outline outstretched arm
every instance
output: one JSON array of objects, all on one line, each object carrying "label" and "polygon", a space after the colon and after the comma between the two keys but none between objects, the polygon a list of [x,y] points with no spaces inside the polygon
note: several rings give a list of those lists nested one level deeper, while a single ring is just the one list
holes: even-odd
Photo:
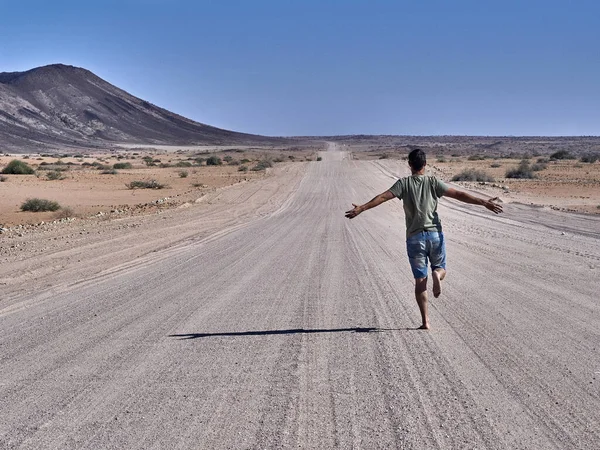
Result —
[{"label": "outstretched arm", "polygon": [[390,190],[378,195],[368,202],[362,205],[351,204],[354,208],[351,210],[345,212],[345,217],[351,219],[355,217],[364,211],[375,207],[385,202],[394,198],[394,194]]},{"label": "outstretched arm", "polygon": [[474,196],[466,192],[458,190],[454,188],[449,188],[444,194],[444,196],[450,197],[465,203],[483,206],[489,210],[497,214],[503,212],[502,206],[495,202],[499,199],[497,197],[487,200],[482,199]]}]

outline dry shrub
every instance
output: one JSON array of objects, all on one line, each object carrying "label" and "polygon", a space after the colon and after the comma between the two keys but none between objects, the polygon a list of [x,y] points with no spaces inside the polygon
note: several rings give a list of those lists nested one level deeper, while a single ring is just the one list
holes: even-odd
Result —
[{"label": "dry shrub", "polygon": [[53,215],[53,219],[56,220],[71,218],[75,217],[75,213],[73,209],[69,207],[62,207]]},{"label": "dry shrub", "polygon": [[495,180],[485,172],[472,169],[466,169],[452,178],[452,181],[467,181],[488,182],[492,182]]},{"label": "dry shrub", "polygon": [[33,198],[31,199],[27,199],[20,207],[22,211],[39,212],[52,211],[56,211],[61,208],[57,202],[44,199]]},{"label": "dry shrub", "polygon": [[506,178],[523,179],[531,179],[535,178],[533,171],[529,164],[528,160],[522,160],[518,167],[514,169],[508,170],[506,173]]},{"label": "dry shrub", "polygon": [[22,161],[18,160],[13,160],[0,172],[4,174],[8,174],[25,175],[34,174],[34,169],[26,163]]},{"label": "dry shrub", "polygon": [[125,185],[130,189],[162,189],[167,187],[166,185],[162,184],[155,180],[145,181],[140,180],[136,180],[131,182]]},{"label": "dry shrub", "polygon": [[52,181],[55,180],[60,180],[64,179],[64,177],[60,171],[53,170],[55,171],[48,171],[46,175],[48,180]]}]

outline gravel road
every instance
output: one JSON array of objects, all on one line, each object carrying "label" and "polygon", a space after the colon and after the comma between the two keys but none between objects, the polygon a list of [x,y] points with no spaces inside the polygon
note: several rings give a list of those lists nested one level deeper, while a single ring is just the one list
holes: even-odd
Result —
[{"label": "gravel road", "polygon": [[[269,449],[273,448],[540,449],[597,449],[600,445],[600,219],[508,204],[502,216],[443,198],[439,206],[447,240],[449,268],[441,298],[430,300],[431,331],[417,331],[420,320],[404,243],[404,221],[401,203],[394,200],[351,221],[343,217],[352,202],[363,202],[391,186],[396,177],[408,174],[405,161],[354,161],[333,145],[320,162],[308,163],[303,170],[264,180],[263,190],[238,187],[213,199],[217,205],[200,218],[185,210],[163,228],[151,225],[127,232],[138,240],[120,242],[114,229],[109,238],[73,246],[50,274],[30,269],[29,290],[10,283],[17,275],[4,268],[0,300],[0,448],[49,449]],[[23,258],[13,264],[24,271],[35,263]],[[103,247],[115,250],[115,261],[100,251]],[[153,238],[163,247],[148,251]]]}]

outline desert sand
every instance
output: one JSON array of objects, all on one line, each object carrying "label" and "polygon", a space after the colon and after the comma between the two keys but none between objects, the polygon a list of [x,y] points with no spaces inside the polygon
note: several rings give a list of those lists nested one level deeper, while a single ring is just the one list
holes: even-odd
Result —
[{"label": "desert sand", "polygon": [[[14,159],[25,162],[37,171],[35,175],[0,175],[0,226],[7,228],[17,225],[32,225],[67,217],[86,219],[94,217],[119,216],[145,214],[194,202],[205,195],[220,188],[259,179],[265,176],[267,170],[251,170],[262,160],[268,160],[273,164],[314,159],[317,146],[300,148],[292,152],[288,149],[256,148],[238,148],[216,149],[188,152],[175,147],[165,152],[165,146],[157,146],[161,149],[149,148],[126,152],[104,152],[65,156],[42,154],[0,156],[0,169]],[[21,211],[20,207],[28,198],[40,198],[58,202],[63,207],[69,209],[70,213],[58,212],[33,212]],[[165,187],[158,189],[131,189],[127,187],[132,181],[149,181],[153,180]],[[221,160],[221,165],[207,166],[205,160],[214,156]],[[60,179],[48,180],[48,173],[60,170]],[[132,168],[113,170],[114,164],[129,164]],[[145,159],[149,159],[151,165],[147,165]]]},{"label": "desert sand", "polygon": [[416,331],[419,321],[411,274],[405,254],[402,203],[392,201],[349,222],[343,214],[352,202],[364,202],[408,173],[405,160],[358,160],[333,143],[320,161],[280,163],[258,178],[214,189],[201,202],[142,215],[72,221],[31,228],[12,229],[1,236],[0,295],[0,400],[0,448],[391,448],[596,449],[600,438],[598,274],[600,269],[600,217],[507,202],[502,216],[443,198],[439,206],[447,238],[449,269],[442,296],[430,302],[431,332]]}]

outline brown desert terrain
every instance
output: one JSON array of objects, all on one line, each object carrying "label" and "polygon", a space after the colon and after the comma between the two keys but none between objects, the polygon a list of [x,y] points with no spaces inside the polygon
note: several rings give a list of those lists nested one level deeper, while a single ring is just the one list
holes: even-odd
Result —
[{"label": "brown desert terrain", "polygon": [[[18,160],[28,164],[37,171],[34,175],[2,175],[0,186],[0,226],[7,228],[17,225],[32,225],[68,217],[89,219],[95,216],[103,218],[142,214],[199,202],[206,194],[227,186],[259,179],[265,176],[269,167],[255,170],[260,161],[267,161],[269,166],[294,161],[299,162],[315,159],[319,144],[312,147],[286,148],[249,148],[188,152],[181,150],[174,151],[139,149],[118,152],[92,153],[57,156],[50,154],[0,156],[0,172],[11,160]],[[41,198],[57,202],[65,209],[57,212],[35,212],[21,211],[20,206],[29,198]],[[132,182],[153,180],[163,187],[159,189],[129,188]],[[221,165],[207,165],[206,160],[211,157],[219,158]],[[114,169],[115,165],[126,164],[127,168]],[[48,174],[55,174],[59,179],[50,180]]]},{"label": "brown desert terrain", "polygon": [[[430,172],[438,176],[445,181],[451,182],[453,177],[465,171],[477,171],[488,175],[493,181],[480,182],[474,181],[461,181],[455,182],[460,186],[500,197],[504,203],[521,203],[565,211],[593,214],[600,214],[600,148],[596,143],[590,144],[583,139],[580,141],[575,138],[563,145],[571,159],[552,159],[551,155],[557,151],[558,146],[535,142],[522,144],[517,137],[511,147],[497,149],[493,153],[482,151],[482,146],[474,143],[470,138],[464,138],[460,143],[446,146],[423,146],[427,153]],[[355,145],[351,143],[346,147],[361,149],[353,152],[353,157],[360,160],[401,159],[406,157],[408,147],[396,145],[365,144]],[[533,169],[531,179],[506,178],[507,171],[518,168],[524,158]],[[582,162],[581,159],[591,155],[597,158],[592,162]]]}]

